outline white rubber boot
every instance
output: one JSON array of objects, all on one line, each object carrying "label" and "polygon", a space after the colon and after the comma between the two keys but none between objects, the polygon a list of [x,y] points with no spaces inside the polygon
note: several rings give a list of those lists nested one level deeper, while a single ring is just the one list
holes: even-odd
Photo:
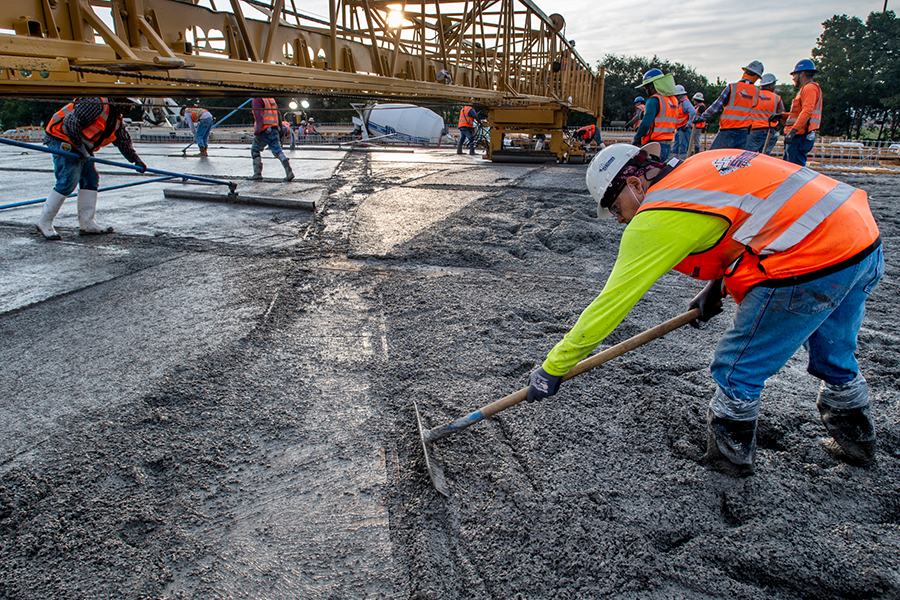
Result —
[{"label": "white rubber boot", "polygon": [[113,233],[113,227],[102,228],[95,223],[94,216],[96,211],[96,207],[98,192],[93,190],[79,190],[77,198],[78,207],[79,229],[79,235],[99,235]]},{"label": "white rubber boot", "polygon": [[36,225],[37,229],[43,236],[46,240],[60,240],[61,237],[53,226],[53,221],[65,200],[66,196],[61,194],[54,190],[52,190],[44,203],[41,215]]}]

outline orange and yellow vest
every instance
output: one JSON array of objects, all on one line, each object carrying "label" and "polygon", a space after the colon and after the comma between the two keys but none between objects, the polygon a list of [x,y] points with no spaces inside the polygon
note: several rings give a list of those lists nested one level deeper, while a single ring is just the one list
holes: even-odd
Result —
[{"label": "orange and yellow vest", "polygon": [[458,122],[458,127],[474,127],[474,122],[475,118],[473,114],[475,110],[470,106],[466,106],[461,109]]},{"label": "orange and yellow vest", "polygon": [[[112,126],[106,134],[109,119],[110,107],[108,98],[100,98],[102,109],[100,115],[90,124],[82,129],[80,142],[89,150],[97,149],[112,143],[116,138],[116,132],[121,121],[121,116],[113,128]],[[46,131],[49,135],[67,142],[71,144],[76,143],[69,139],[64,129],[63,124],[64,118],[74,110],[74,102],[68,104],[55,113],[46,127]]]},{"label": "orange and yellow vest", "polygon": [[198,123],[200,119],[203,114],[209,112],[205,109],[197,108],[189,108],[185,110],[185,116],[190,115],[191,120],[195,123]]},{"label": "orange and yellow vest", "polygon": [[730,89],[729,100],[723,108],[719,123],[719,129],[739,129],[751,127],[754,106],[757,102],[759,89],[754,85],[743,81],[729,84]]},{"label": "orange and yellow vest", "polygon": [[785,125],[785,135],[790,131],[802,111],[802,100],[806,98],[809,94],[815,94],[815,107],[804,128],[804,131],[797,131],[798,134],[803,135],[819,129],[821,120],[822,108],[822,95],[820,86],[814,82],[810,82],[802,87],[796,97],[793,99],[790,113]]},{"label": "orange and yellow vest", "polygon": [[739,304],[753,286],[762,284],[768,287],[791,285],[820,277],[857,263],[880,245],[879,231],[869,208],[865,192],[804,167],[753,152],[730,149],[703,152],[688,159],[658,183],[652,184],[638,212],[649,210],[691,211],[720,217],[728,222],[729,228],[721,240],[711,248],[688,256],[674,269],[700,280],[724,279],[726,288]]},{"label": "orange and yellow vest", "polygon": [[260,131],[263,131],[270,127],[274,127],[278,128],[280,124],[280,115],[276,101],[272,98],[262,98],[264,105],[262,116],[263,123]]},{"label": "orange and yellow vest", "polygon": [[663,142],[668,142],[674,139],[677,121],[677,111],[678,103],[675,96],[662,96],[656,93],[653,97],[657,98],[659,103],[659,111],[652,124],[649,132],[641,140],[642,145],[652,141]]},{"label": "orange and yellow vest", "polygon": [[752,116],[753,114],[751,129],[769,129],[769,117],[775,113],[777,105],[778,97],[774,92],[763,90],[758,90],[759,97],[756,105],[753,109]]}]

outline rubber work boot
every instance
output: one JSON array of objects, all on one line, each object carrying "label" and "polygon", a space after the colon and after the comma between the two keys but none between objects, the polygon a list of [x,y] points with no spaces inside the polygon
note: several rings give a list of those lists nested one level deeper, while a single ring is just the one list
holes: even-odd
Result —
[{"label": "rubber work boot", "polygon": [[293,180],[295,176],[292,170],[288,159],[286,157],[281,161],[285,171],[284,181],[289,182]]},{"label": "rubber work boot", "polygon": [[59,193],[53,189],[45,201],[40,217],[36,225],[37,229],[46,240],[60,240],[61,237],[53,226],[53,221],[65,200],[66,196]]},{"label": "rubber work boot", "polygon": [[825,450],[840,460],[854,466],[865,468],[873,467],[876,462],[876,448],[877,442],[869,406],[852,409],[838,409],[830,407],[819,399],[817,405],[822,421],[831,437],[823,440],[823,446]]},{"label": "rubber work boot", "polygon": [[100,235],[112,233],[114,231],[112,227],[102,228],[94,221],[98,192],[94,190],[85,190],[79,189],[77,199],[79,226],[79,235]]},{"label": "rubber work boot", "polygon": [[199,156],[202,157],[208,157],[208,151],[207,147],[200,147],[199,149],[200,153]]},{"label": "rubber work boot", "polygon": [[252,180],[262,180],[262,172],[263,166],[261,157],[253,157],[253,167],[254,171],[252,176],[249,178]]},{"label": "rubber work boot", "polygon": [[756,445],[756,421],[738,421],[715,417],[708,408],[707,421],[707,452],[700,460],[711,469],[733,477],[747,477],[755,473]]}]

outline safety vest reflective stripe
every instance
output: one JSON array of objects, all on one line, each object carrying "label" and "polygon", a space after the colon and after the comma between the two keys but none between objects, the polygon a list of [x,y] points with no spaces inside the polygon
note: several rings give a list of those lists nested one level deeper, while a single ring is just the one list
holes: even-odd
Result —
[{"label": "safety vest reflective stripe", "polygon": [[466,106],[461,109],[458,122],[458,127],[474,127],[474,109],[470,106]]},{"label": "safety vest reflective stripe", "polygon": [[263,123],[261,129],[262,130],[272,127],[279,127],[280,121],[280,116],[277,104],[273,98],[263,98],[264,108],[262,114]]},{"label": "safety vest reflective stripe", "polygon": [[751,126],[753,109],[758,99],[758,89],[750,83],[740,81],[729,85],[730,90],[729,99],[723,109],[719,124],[720,129],[734,129],[747,128]]},{"label": "safety vest reflective stripe", "polygon": [[676,126],[679,129],[683,127],[687,124],[689,117],[689,113],[683,109],[683,101],[679,101],[676,110],[677,119]]},{"label": "safety vest reflective stripe", "polygon": [[[724,276],[729,291],[739,303],[752,287],[765,281],[802,276],[851,260],[873,246],[879,239],[878,229],[868,205],[865,192],[808,169],[756,153],[731,150],[718,150],[700,154],[687,160],[659,183],[652,186],[639,210],[685,210],[721,217],[729,222],[729,230],[714,247],[686,257],[675,269],[701,279],[715,279]],[[773,189],[772,182],[780,181]]]},{"label": "safety vest reflective stripe", "polygon": [[785,133],[789,132],[793,127],[802,111],[802,101],[805,94],[813,93],[817,95],[815,107],[807,123],[804,131],[798,131],[799,134],[805,134],[820,129],[822,109],[822,95],[820,87],[815,82],[811,82],[804,86],[793,100],[789,117],[786,122],[785,127]]},{"label": "safety vest reflective stripe", "polygon": [[757,103],[753,110],[752,125],[752,129],[769,128],[769,117],[775,113],[778,97],[772,92],[764,90],[759,90],[759,98]]},{"label": "safety vest reflective stripe", "polygon": [[209,114],[207,110],[205,109],[194,108],[190,108],[185,110],[185,115],[191,115],[192,122],[198,123],[201,118],[204,114]]},{"label": "safety vest reflective stripe", "polygon": [[[89,150],[98,149],[116,140],[116,131],[118,127],[114,128],[106,138],[101,139],[103,134],[106,129],[110,110],[108,98],[98,98],[102,106],[100,115],[90,124],[82,129],[80,142]],[[74,102],[65,106],[54,114],[47,126],[45,131],[52,136],[70,143],[74,143],[66,134],[63,124],[64,118],[74,110]]]},{"label": "safety vest reflective stripe", "polygon": [[675,134],[677,122],[677,99],[673,96],[661,96],[657,94],[651,97],[657,98],[659,103],[659,111],[652,124],[649,133],[642,138],[642,145],[652,141],[660,141],[665,142],[673,140]]}]

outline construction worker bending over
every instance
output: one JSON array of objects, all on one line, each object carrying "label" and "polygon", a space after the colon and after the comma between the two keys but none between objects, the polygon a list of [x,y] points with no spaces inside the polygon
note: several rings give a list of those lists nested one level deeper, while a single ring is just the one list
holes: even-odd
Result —
[{"label": "construction worker bending over", "polygon": [[273,98],[253,98],[251,106],[255,121],[254,137],[251,149],[251,154],[254,170],[250,180],[261,180],[263,167],[261,152],[267,146],[282,163],[285,173],[284,181],[291,181],[295,178],[290,164],[280,145],[280,115],[277,104]]},{"label": "construction worker bending over", "polygon": [[773,74],[769,73],[763,75],[760,81],[759,99],[753,111],[751,130],[748,140],[747,149],[751,151],[770,155],[778,139],[777,127],[785,109],[781,97],[774,92],[777,79]]},{"label": "construction worker bending over", "polygon": [[649,97],[645,104],[645,114],[635,134],[632,144],[640,146],[650,142],[657,142],[661,149],[659,155],[664,162],[668,157],[675,134],[678,117],[677,112],[678,102],[675,96],[676,88],[673,75],[664,75],[659,69],[649,69],[645,74],[641,84],[638,89],[643,88]]},{"label": "construction worker bending over", "polygon": [[180,112],[187,122],[191,132],[194,136],[200,152],[200,157],[208,157],[208,142],[210,134],[214,121],[212,114],[207,109],[182,107]]},{"label": "construction worker bending over", "polygon": [[605,144],[603,144],[601,137],[600,128],[593,124],[578,128],[573,134],[574,138],[583,141],[587,147],[593,142],[601,149],[605,148]]},{"label": "construction worker bending over", "polygon": [[696,119],[706,122],[721,111],[718,134],[709,149],[730,148],[745,149],[752,121],[752,112],[758,100],[758,92],[755,82],[762,76],[764,68],[760,61],[753,61],[743,68],[743,76],[738,82],[729,84],[725,87],[715,102]]},{"label": "construction worker bending over", "polygon": [[673,154],[682,158],[687,154],[690,141],[692,122],[696,119],[697,113],[695,107],[688,98],[685,88],[681,85],[676,85],[676,98],[678,105],[676,110],[677,118],[673,149]]},{"label": "construction worker bending over", "polygon": [[815,143],[816,133],[820,128],[822,109],[822,92],[818,84],[813,81],[814,76],[818,71],[810,59],[803,59],[797,63],[791,74],[795,87],[800,90],[793,100],[790,112],[783,115],[787,120],[785,126],[784,151],[784,160],[798,165],[805,166],[808,155]]},{"label": "construction worker bending over", "polygon": [[469,155],[475,155],[475,143],[474,128],[475,124],[479,122],[475,109],[471,106],[464,106],[460,112],[458,123],[458,127],[460,135],[457,148],[457,154],[462,154],[462,149],[468,140]]},{"label": "construction worker bending over", "polygon": [[747,476],[755,471],[757,417],[764,384],[803,346],[808,350],[808,373],[822,380],[816,404],[830,438],[823,448],[842,461],[865,468],[875,463],[876,442],[865,377],[860,372],[855,352],[866,299],[885,271],[880,236],[864,192],[808,169],[748,151],[721,149],[698,154],[677,165],[658,160],[659,145],[652,143],[640,148],[624,144],[612,145],[595,156],[586,173],[587,188],[598,203],[598,218],[616,215],[619,223],[626,223],[617,260],[602,291],[531,376],[527,399],[538,400],[557,393],[562,376],[587,355],[615,328],[656,280],[672,269],[710,282],[688,305],[699,310],[699,321],[706,321],[722,311],[722,299],[730,294],[738,304],[733,322],[716,347],[711,372],[717,387],[707,411],[707,451],[702,460],[708,467],[732,476]]},{"label": "construction worker bending over", "polygon": [[95,235],[113,233],[113,227],[100,228],[95,221],[95,216],[99,185],[99,175],[91,159],[96,150],[111,143],[117,147],[125,159],[139,167],[141,173],[147,168],[134,149],[130,137],[123,124],[123,116],[132,110],[137,102],[129,98],[78,98],[55,113],[46,128],[45,144],[48,148],[75,153],[79,158],[52,154],[56,184],[44,203],[41,215],[36,226],[44,238],[50,240],[60,240],[60,236],[53,226],[53,221],[68,195],[78,186],[77,205],[80,235]]}]

